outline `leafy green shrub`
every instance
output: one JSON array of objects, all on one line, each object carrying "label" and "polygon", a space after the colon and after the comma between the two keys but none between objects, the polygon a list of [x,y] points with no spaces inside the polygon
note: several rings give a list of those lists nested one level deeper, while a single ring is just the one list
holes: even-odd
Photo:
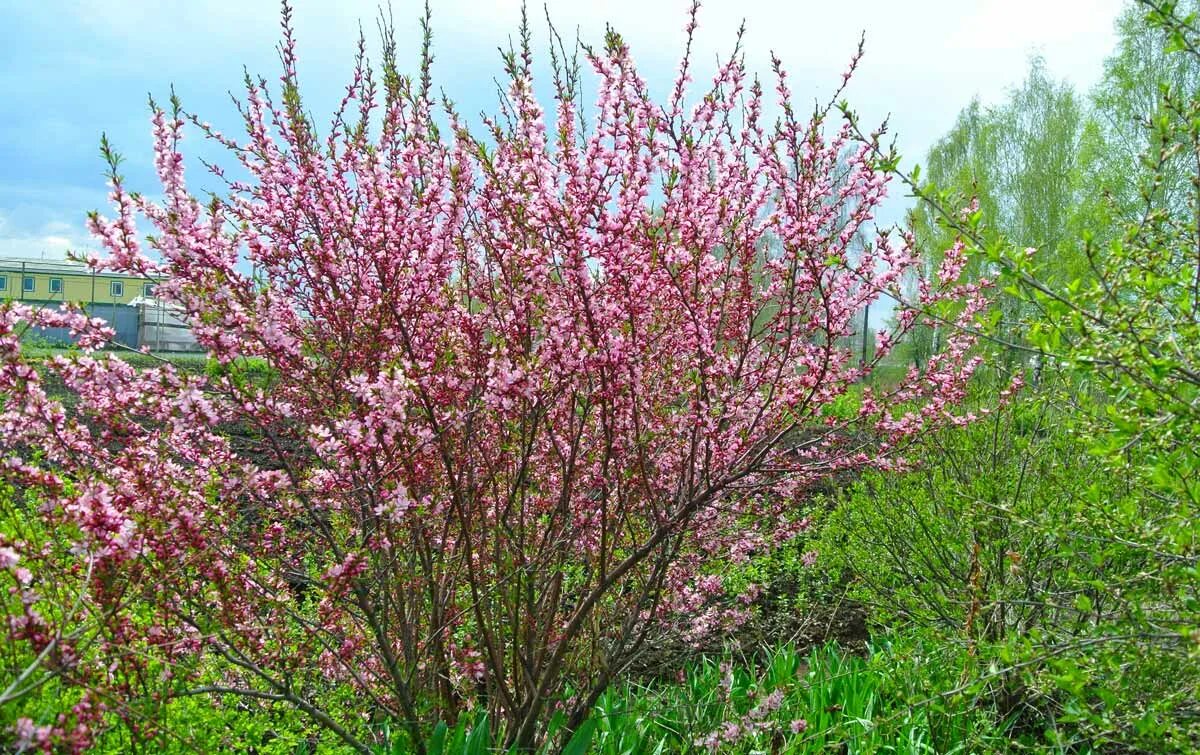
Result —
[{"label": "leafy green shrub", "polygon": [[[1042,394],[1028,395],[974,425],[938,433],[914,453],[923,465],[906,475],[868,474],[846,491],[820,536],[823,569],[852,581],[851,596],[871,606],[874,621],[898,632],[917,631],[961,649],[969,660],[960,669],[965,684],[984,695],[1004,714],[1020,712],[1019,725],[1061,745],[1121,743],[1163,752],[1182,748],[1197,735],[1194,700],[1200,673],[1182,628],[1195,609],[1188,589],[1163,576],[1160,557],[1140,545],[1139,528],[1170,512],[1129,470],[1116,470],[1104,456],[1092,453],[1093,441],[1060,407],[1063,396],[1045,385]],[[1056,386],[1081,396],[1083,385]]]},{"label": "leafy green shrub", "polygon": [[279,375],[269,364],[265,359],[249,357],[244,357],[224,365],[212,358],[207,358],[204,364],[204,374],[210,378],[229,378],[238,386],[253,385],[264,386]]}]

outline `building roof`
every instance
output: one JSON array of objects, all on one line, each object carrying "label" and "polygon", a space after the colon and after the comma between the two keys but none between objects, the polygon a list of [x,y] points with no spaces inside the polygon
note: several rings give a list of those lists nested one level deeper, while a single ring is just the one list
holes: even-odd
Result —
[{"label": "building roof", "polygon": [[107,277],[127,279],[131,278],[144,279],[144,276],[132,275],[107,271],[94,271],[86,264],[69,260],[56,260],[0,256],[0,272],[21,273],[32,273]]}]

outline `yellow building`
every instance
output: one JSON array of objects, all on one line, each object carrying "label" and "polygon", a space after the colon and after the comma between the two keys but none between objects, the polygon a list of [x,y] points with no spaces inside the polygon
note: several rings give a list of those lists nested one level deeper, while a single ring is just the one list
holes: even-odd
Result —
[{"label": "yellow building", "polygon": [[34,302],[58,302],[67,301],[88,304],[129,304],[137,297],[152,297],[155,282],[144,278],[105,272],[94,272],[84,264],[74,262],[11,258],[0,258],[0,300],[20,300]]}]

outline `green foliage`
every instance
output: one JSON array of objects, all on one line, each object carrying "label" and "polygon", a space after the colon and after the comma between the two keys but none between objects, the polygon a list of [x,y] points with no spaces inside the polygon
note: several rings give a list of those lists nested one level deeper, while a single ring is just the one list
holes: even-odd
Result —
[{"label": "green foliage", "polygon": [[869,474],[845,491],[818,544],[830,569],[846,568],[858,575],[855,595],[874,606],[878,623],[904,622],[950,630],[962,629],[977,599],[991,606],[976,628],[980,636],[1000,636],[1013,627],[1021,631],[1047,620],[1044,611],[1026,607],[1029,595],[1055,592],[1071,561],[1058,540],[1071,541],[1083,507],[1068,502],[1076,497],[1077,479],[1096,479],[1111,500],[1125,494],[1115,478],[1101,474],[1100,463],[1069,431],[1049,402],[1027,400],[990,413],[974,425],[940,432],[913,454],[926,462],[908,475]]},{"label": "green foliage", "polygon": [[[1200,90],[1200,59],[1188,54],[1177,54],[1185,49],[1173,44],[1171,34],[1164,35],[1154,13],[1141,6],[1131,4],[1117,20],[1118,43],[1113,55],[1106,60],[1103,78],[1091,94],[1103,147],[1095,155],[1095,183],[1104,199],[1102,211],[1109,210],[1114,224],[1090,223],[1088,229],[1101,234],[1097,241],[1110,240],[1112,236],[1103,236],[1106,226],[1118,231],[1122,223],[1136,220],[1146,199],[1142,192],[1148,181],[1159,184],[1150,200],[1154,206],[1181,208],[1187,205],[1191,190],[1191,177],[1195,172],[1194,159],[1184,151],[1173,154],[1161,165],[1157,165],[1156,155],[1162,147],[1178,142],[1171,132],[1152,129],[1151,125],[1171,115],[1163,96],[1164,90],[1182,98]],[[1200,6],[1195,0],[1174,4],[1180,13],[1195,12]]]},{"label": "green foliage", "polygon": [[[168,362],[185,372],[213,371],[217,368],[210,366],[207,355],[188,353],[148,354],[133,350],[118,348],[97,353],[100,359],[112,354],[139,369],[153,368]],[[64,345],[31,337],[22,341],[22,354],[34,359],[48,359],[58,355],[77,353],[77,347],[69,344]],[[260,365],[251,360],[247,360],[246,370],[250,375],[266,377],[265,365]]]},{"label": "green foliage", "polygon": [[[956,214],[974,200],[985,224],[972,229],[980,253],[968,262],[967,277],[991,277],[1005,266],[999,251],[1007,248],[1020,255],[1028,248],[1038,249],[1040,282],[1063,288],[1095,283],[1102,262],[1097,251],[1120,239],[1122,225],[1139,223],[1149,210],[1163,210],[1187,218],[1196,167],[1186,128],[1179,128],[1179,105],[1200,88],[1200,56],[1170,53],[1170,45],[1186,51],[1186,34],[1165,37],[1143,7],[1131,6],[1117,19],[1118,47],[1106,62],[1103,78],[1087,99],[1080,96],[1067,84],[1053,81],[1041,58],[1032,59],[1028,76],[1000,106],[986,107],[976,100],[961,111],[953,128],[930,150],[920,189],[925,198],[910,215],[912,230],[932,270],[970,219]],[[996,332],[1005,342],[1024,344],[1025,317],[1041,314],[1040,304],[1005,287]],[[939,343],[938,329],[924,325],[901,347],[908,360],[920,367]],[[1196,2],[1189,0],[1177,7],[1195,13]],[[916,181],[920,173],[914,169],[910,177]]]},{"label": "green foliage", "polygon": [[[739,664],[706,658],[686,666],[678,682],[647,685],[631,682],[612,687],[600,698],[592,714],[558,749],[544,747],[542,752],[560,752],[566,755],[650,755],[711,750],[728,753],[819,753],[837,751],[856,753],[954,753],[1003,751],[1009,742],[1004,724],[988,709],[971,704],[958,690],[954,664],[924,662],[930,648],[904,641],[879,646],[866,658],[845,654],[833,646],[819,647],[804,655],[788,644],[771,650],[759,665]],[[439,723],[425,749],[431,755],[503,753],[503,732],[492,732],[484,715],[477,719],[467,715],[451,726]],[[413,751],[404,734],[399,733],[376,751],[381,755]],[[550,724],[554,733],[562,733],[564,722],[561,712]]]},{"label": "green foliage", "polygon": [[325,750],[332,744],[327,736],[309,724],[293,710],[285,706],[266,701],[248,701],[227,696],[177,698],[160,712],[153,724],[160,734],[149,741],[131,736],[129,728],[113,727],[97,744],[93,751],[103,755],[116,755],[133,752],[182,753],[209,752],[255,752],[261,755],[297,755]]},{"label": "green foliage", "polygon": [[[926,200],[913,209],[909,221],[918,247],[925,253],[927,270],[933,272],[964,229],[982,243],[1004,238],[1025,247],[1041,248],[1065,276],[1083,269],[1071,231],[1071,219],[1089,186],[1079,149],[1089,124],[1080,96],[1067,84],[1053,80],[1040,57],[1032,59],[1027,77],[1004,104],[987,108],[976,99],[961,111],[954,126],[929,152],[920,189]],[[936,326],[924,324],[898,348],[908,361],[921,368],[945,337]],[[1001,294],[997,310],[999,337],[1008,342],[1020,342],[1021,301],[1014,297]],[[970,257],[964,275],[973,280],[993,276],[994,263],[985,256]]]},{"label": "green foliage", "polygon": [[874,620],[892,631],[930,637],[935,646],[961,649],[963,680],[1005,714],[1019,712],[1018,731],[1045,733],[1044,745],[1104,747],[1114,743],[1164,752],[1179,750],[1200,735],[1194,715],[1200,683],[1194,640],[1187,634],[1196,617],[1194,563],[1181,570],[1176,555],[1145,547],[1146,533],[1165,524],[1185,540],[1195,534],[1195,524],[1177,519],[1175,504],[1154,496],[1130,466],[1115,467],[1109,457],[1095,452],[1095,439],[1073,409],[1077,402],[1104,403],[1083,381],[1063,379],[1044,384],[971,426],[946,430],[912,453],[924,463],[907,475],[869,474],[844,493],[818,544],[825,569],[852,579],[851,596],[871,606]]},{"label": "green foliage", "polygon": [[[901,645],[877,647],[867,659],[844,654],[831,646],[818,648],[805,656],[787,645],[770,652],[760,666],[733,665],[709,659],[689,667],[682,683],[652,689],[630,685],[610,691],[596,709],[601,721],[596,752],[608,755],[629,752],[681,752],[719,732],[717,751],[735,753],[772,752],[788,753],[857,752],[941,753],[996,750],[1006,740],[1002,725],[988,711],[970,706],[944,707],[927,704],[929,690],[951,690],[956,683],[945,667],[912,665],[914,647]],[[777,710],[763,714],[773,693],[782,693]],[[794,732],[791,723],[804,721],[803,731]],[[730,724],[741,727],[734,734]]]},{"label": "green foliage", "polygon": [[[31,511],[45,503],[6,485],[0,487],[0,548],[14,547],[21,556],[14,569],[0,568],[0,622],[33,620],[53,634],[36,636],[28,642],[0,644],[0,752],[12,750],[18,720],[71,722],[72,709],[82,698],[82,689],[68,682],[73,670],[96,662],[92,648],[97,634],[118,630],[105,616],[82,610],[85,592],[106,587],[92,580],[89,564],[69,547],[76,533],[49,529]],[[128,698],[107,700],[106,721],[111,725],[90,750],[97,753],[162,752],[256,752],[267,755],[303,752],[329,738],[290,706],[267,700],[250,700],[228,695],[184,695],[163,703],[161,692],[177,684],[171,677],[187,677],[194,667],[200,674],[186,683],[197,688],[222,684],[222,668],[210,659],[190,655],[176,659],[172,665],[154,664],[143,675],[122,677],[125,671],[118,663],[109,670],[132,691]],[[133,611],[134,624],[119,627],[135,638],[138,634],[137,622],[155,620],[148,611]],[[143,652],[137,640],[129,639],[130,654]],[[29,568],[29,582],[21,582],[19,568]],[[347,706],[353,703],[351,696],[343,694]]]},{"label": "green foliage", "polygon": [[[978,427],[946,433],[933,447],[919,449],[928,468],[902,479],[869,478],[850,496],[827,535],[826,553],[846,545],[841,564],[856,577],[859,594],[880,606],[880,620],[905,621],[967,647],[979,663],[966,677],[989,680],[994,666],[1004,678],[991,694],[1023,701],[1031,725],[1045,728],[1046,741],[1061,746],[1135,747],[1157,752],[1197,750],[1200,741],[1200,499],[1200,366],[1200,28],[1194,1],[1142,0],[1118,22],[1120,43],[1082,119],[1034,75],[1003,109],[982,113],[972,107],[930,157],[936,186],[925,186],[913,227],[930,243],[952,232],[972,241],[972,271],[999,279],[1004,315],[991,323],[993,338],[1011,345],[1009,365],[1022,350],[1037,352],[1031,373],[1047,377],[1035,402],[1013,408]],[[1024,134],[1020,152],[1035,161],[1005,160],[1004,134]],[[984,223],[953,210],[971,192],[979,197]],[[1034,132],[1012,125],[1037,112]],[[1032,435],[1025,428],[1031,408],[1041,419]]]},{"label": "green foliage", "polygon": [[[62,647],[77,637],[86,637],[93,625],[79,609],[79,597],[86,581],[82,570],[58,574],[59,578],[51,580],[36,579],[38,559],[53,563],[71,562],[72,557],[52,531],[43,526],[41,519],[30,514],[41,502],[4,483],[0,487],[0,551],[18,556],[14,564],[10,555],[0,567],[0,621],[7,625],[30,627],[25,641],[0,644],[0,750],[8,745],[16,722],[23,717],[44,719],[67,713],[80,697],[79,691],[59,684],[54,668],[60,661]],[[42,629],[45,621],[62,628],[59,633],[48,634]]]},{"label": "green foliage", "polygon": [[58,350],[66,349],[70,348],[70,343],[59,338],[52,338],[35,331],[28,331],[21,337],[21,345],[23,350],[43,351]]},{"label": "green foliage", "polygon": [[252,358],[243,358],[228,364],[222,364],[213,359],[208,358],[204,366],[204,373],[211,378],[227,378],[240,387],[247,384],[264,385],[277,378],[277,374],[264,359]]}]

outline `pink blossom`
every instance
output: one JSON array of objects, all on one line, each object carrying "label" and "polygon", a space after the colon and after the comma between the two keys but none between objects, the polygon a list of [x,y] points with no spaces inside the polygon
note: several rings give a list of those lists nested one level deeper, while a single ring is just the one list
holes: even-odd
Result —
[{"label": "pink blossom", "polygon": [[[965,247],[956,242],[935,275],[925,275],[912,236],[873,227],[889,181],[873,158],[883,132],[860,145],[831,108],[806,120],[777,59],[774,85],[752,81],[739,55],[728,56],[694,92],[690,45],[698,3],[687,21],[688,47],[669,96],[659,102],[618,37],[587,52],[595,99],[558,87],[550,119],[535,95],[534,66],[516,56],[497,112],[475,134],[420,81],[371,73],[362,50],[331,127],[322,131],[294,101],[297,57],[290,6],[284,7],[282,98],[266,80],[249,79],[241,110],[245,136],[227,136],[172,105],[149,117],[158,186],[134,192],[112,166],[109,212],[87,223],[103,253],[90,260],[94,269],[167,278],[156,294],[188,322],[212,366],[198,373],[167,363],[144,369],[98,350],[115,336],[104,323],[70,306],[54,310],[0,302],[0,479],[39,498],[38,526],[52,537],[54,559],[21,549],[22,584],[62,584],[84,598],[38,611],[30,588],[6,640],[36,654],[50,638],[89,631],[72,678],[102,701],[134,694],[122,681],[189,671],[181,653],[246,660],[226,669],[230,688],[318,673],[347,685],[397,721],[425,716],[407,707],[414,692],[442,712],[484,702],[505,716],[574,690],[583,700],[600,667],[594,648],[622,648],[625,626],[670,625],[692,642],[742,626],[758,588],[728,596],[720,567],[766,555],[806,531],[805,500],[820,483],[857,470],[903,468],[905,445],[924,432],[974,419],[959,408],[978,362],[968,330],[953,331],[922,375],[912,370],[891,390],[868,393],[853,418],[829,410],[875,368],[836,343],[856,327],[865,306],[916,281],[880,348],[902,339],[935,304],[957,302],[966,326],[988,306],[986,285],[960,283]],[[35,364],[21,349],[20,334],[27,326],[70,328],[83,350]],[[228,158],[212,168],[216,197],[196,193],[183,150],[197,134]],[[763,728],[780,700],[771,694],[755,719],[731,723],[703,740],[713,748]],[[82,742],[104,719],[98,705],[81,707],[52,737]],[[0,564],[16,568],[17,549],[4,544]],[[855,254],[852,239],[872,237],[872,252]],[[770,106],[788,115],[776,122],[763,117]]]}]

